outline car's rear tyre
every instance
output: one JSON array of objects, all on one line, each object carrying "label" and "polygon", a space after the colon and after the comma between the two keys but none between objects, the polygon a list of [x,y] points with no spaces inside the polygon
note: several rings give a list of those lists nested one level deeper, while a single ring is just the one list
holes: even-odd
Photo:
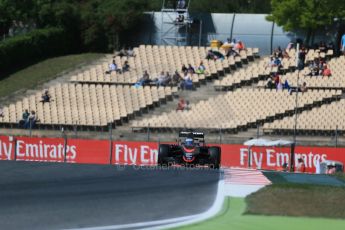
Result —
[{"label": "car's rear tyre", "polygon": [[209,150],[209,154],[210,162],[209,167],[211,168],[218,169],[220,168],[221,154],[221,148],[219,147],[210,147]]},{"label": "car's rear tyre", "polygon": [[167,160],[169,156],[170,148],[170,146],[166,144],[161,144],[160,146],[159,144],[158,159],[158,163],[157,161],[158,166],[163,166],[168,167],[168,160]]}]

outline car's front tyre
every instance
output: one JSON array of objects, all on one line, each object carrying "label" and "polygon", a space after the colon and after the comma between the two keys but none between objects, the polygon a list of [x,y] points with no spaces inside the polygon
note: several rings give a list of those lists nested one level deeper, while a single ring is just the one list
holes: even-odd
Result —
[{"label": "car's front tyre", "polygon": [[163,166],[167,167],[168,165],[168,159],[170,151],[170,145],[165,144],[161,144],[159,145],[158,158],[158,163],[157,161],[158,166]]}]

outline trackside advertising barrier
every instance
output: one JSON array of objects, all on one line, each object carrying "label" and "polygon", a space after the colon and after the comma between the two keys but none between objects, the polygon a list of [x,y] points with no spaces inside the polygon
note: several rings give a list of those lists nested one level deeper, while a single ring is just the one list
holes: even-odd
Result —
[{"label": "trackside advertising barrier", "polygon": [[[0,136],[0,160],[36,161],[45,162],[89,163],[94,164],[146,165],[147,166],[156,165],[158,154],[158,143],[154,142],[138,142],[122,141],[96,140],[52,138],[39,138]],[[222,154],[221,165],[224,167],[248,167],[248,160],[251,159],[250,165],[253,168],[273,170],[281,170],[283,163],[289,163],[290,153],[290,148],[286,147],[252,147],[249,152],[248,147],[243,145],[221,144]],[[319,163],[324,160],[334,160],[339,161],[345,164],[345,148],[315,147],[297,146],[295,149],[295,166],[299,158],[304,159],[307,172],[314,173]]]}]

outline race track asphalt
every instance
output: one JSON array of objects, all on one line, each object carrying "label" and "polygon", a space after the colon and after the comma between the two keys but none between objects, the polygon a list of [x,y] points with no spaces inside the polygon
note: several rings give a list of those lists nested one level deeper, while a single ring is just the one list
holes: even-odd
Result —
[{"label": "race track asphalt", "polygon": [[20,162],[14,162],[0,161],[0,228],[9,230],[14,229],[61,229],[91,227],[124,224],[158,220],[196,214],[206,211],[214,202],[219,178],[219,171],[215,170],[195,169],[171,169],[167,170],[147,168],[119,167],[108,165],[85,165],[54,163]]}]

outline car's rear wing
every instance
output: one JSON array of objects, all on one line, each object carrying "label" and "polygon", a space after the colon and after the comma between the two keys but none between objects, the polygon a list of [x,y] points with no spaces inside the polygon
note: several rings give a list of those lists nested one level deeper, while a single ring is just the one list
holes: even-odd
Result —
[{"label": "car's rear wing", "polygon": [[192,136],[194,138],[204,138],[204,134],[203,132],[189,131],[182,131],[179,133],[179,137],[181,138],[186,137],[190,137]]}]

